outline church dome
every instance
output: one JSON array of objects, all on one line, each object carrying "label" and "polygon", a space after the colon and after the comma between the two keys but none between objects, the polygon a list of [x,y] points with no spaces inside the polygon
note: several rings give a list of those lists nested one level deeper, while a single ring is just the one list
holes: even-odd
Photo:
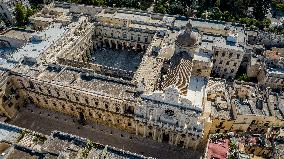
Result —
[{"label": "church dome", "polygon": [[197,32],[193,32],[191,28],[191,27],[190,23],[189,25],[187,25],[185,30],[177,37],[177,45],[186,47],[190,47],[195,45],[198,41],[198,34]]}]

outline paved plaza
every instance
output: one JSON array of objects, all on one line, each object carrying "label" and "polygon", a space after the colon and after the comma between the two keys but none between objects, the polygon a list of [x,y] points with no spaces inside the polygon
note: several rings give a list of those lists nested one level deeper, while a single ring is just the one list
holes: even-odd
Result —
[{"label": "paved plaza", "polygon": [[92,62],[97,64],[114,68],[130,71],[135,72],[137,69],[138,68],[143,56],[143,53],[139,53],[134,51],[122,50],[117,50],[107,49],[103,48],[103,49],[95,51],[92,55]]},{"label": "paved plaza", "polygon": [[44,134],[49,135],[52,131],[57,130],[69,133],[93,140],[94,141],[103,144],[108,145],[147,156],[164,159],[164,158],[177,159],[190,158],[195,159],[200,158],[200,152],[193,152],[189,150],[183,149],[164,143],[160,143],[149,139],[138,137],[136,135],[132,135],[119,130],[100,125],[88,124],[85,126],[80,125],[77,118],[50,111],[37,108],[38,107],[29,106],[29,107],[21,109],[19,113],[9,123],[22,127],[37,131]]}]

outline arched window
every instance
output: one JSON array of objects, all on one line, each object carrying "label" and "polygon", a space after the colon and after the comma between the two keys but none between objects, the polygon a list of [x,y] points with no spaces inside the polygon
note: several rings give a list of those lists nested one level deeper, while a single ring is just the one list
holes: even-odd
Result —
[{"label": "arched window", "polygon": [[126,106],[126,108],[125,113],[130,114],[134,114],[134,107],[132,106]]}]

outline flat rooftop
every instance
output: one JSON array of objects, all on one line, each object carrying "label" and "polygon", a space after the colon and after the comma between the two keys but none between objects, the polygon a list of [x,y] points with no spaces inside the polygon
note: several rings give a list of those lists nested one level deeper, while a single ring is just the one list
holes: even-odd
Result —
[{"label": "flat rooftop", "polygon": [[235,100],[236,104],[236,108],[237,112],[238,115],[253,114],[253,113],[250,106],[248,102],[242,102],[238,99]]},{"label": "flat rooftop", "polygon": [[231,119],[231,110],[229,109],[220,109],[218,106],[218,104],[222,104],[220,103],[219,103],[215,101],[216,102],[211,102],[211,110],[214,117],[218,117],[222,119]]},{"label": "flat rooftop", "polygon": [[33,37],[39,37],[43,39],[41,40],[33,38],[33,40],[24,46],[13,54],[12,57],[14,60],[19,61],[24,57],[37,58],[37,57],[51,46],[64,35],[65,32],[66,34],[67,29],[63,27],[62,26],[60,23],[55,23],[45,30],[41,32],[36,32],[38,33],[33,34]]},{"label": "flat rooftop", "polygon": [[239,45],[239,42],[235,43],[228,42],[226,38],[226,37],[214,35],[212,34],[203,34],[202,39],[202,43],[205,43],[202,46],[203,48],[208,50],[212,50],[214,46],[228,49],[244,52],[244,50],[243,46]]},{"label": "flat rooftop", "polygon": [[25,45],[21,48],[17,49],[11,48],[1,48],[0,50],[0,54],[3,54],[0,58],[0,67],[7,69],[12,69],[15,65],[19,63],[25,58],[32,59],[36,59],[41,54],[54,44],[66,33],[67,29],[68,28],[61,27],[63,26],[59,23],[55,23],[45,30],[40,32],[33,33],[31,36],[32,36],[32,40]]},{"label": "flat rooftop", "polygon": [[28,41],[31,37],[33,33],[30,31],[20,30],[14,29],[10,29],[12,30],[9,30],[3,34],[0,35],[0,37],[1,39],[1,36],[6,37],[17,39],[22,40]]},{"label": "flat rooftop", "polygon": [[221,32],[225,32],[226,30],[235,31],[237,34],[238,32],[238,41],[242,43],[246,42],[245,41],[245,37],[246,37],[244,30],[244,26],[240,25],[232,25],[228,23],[222,21],[212,20],[198,19],[197,17],[196,19],[192,18],[190,20],[190,24],[191,23],[193,28],[202,29],[207,29],[211,30],[213,34],[217,32],[218,35],[219,31]]},{"label": "flat rooftop", "polygon": [[[172,26],[172,23],[175,28],[179,28],[179,29],[183,27],[188,23],[188,19],[186,17],[180,16],[180,17],[165,15],[154,15],[147,13],[136,11],[127,11],[119,9],[120,10],[114,11],[115,10],[111,11],[114,13],[107,12],[103,12],[103,11],[97,14],[98,17],[105,17],[109,18],[126,19],[132,21],[129,25],[129,27],[145,29],[156,30],[162,30],[166,29],[167,26]],[[145,25],[141,24],[145,22]]]},{"label": "flat rooftop", "polygon": [[0,122],[0,141],[4,141],[13,142],[11,143],[17,142],[21,135],[21,129],[17,127],[11,125],[5,124]]},{"label": "flat rooftop", "polygon": [[196,53],[198,54],[194,54],[193,60],[201,61],[206,62],[210,62],[211,60],[211,56],[209,54],[203,53]]},{"label": "flat rooftop", "polygon": [[125,81],[115,78],[108,77],[103,75],[91,73],[88,73],[78,69],[66,68],[52,68],[51,66],[47,66],[44,71],[38,72],[33,73],[35,74],[31,74],[32,77],[36,77],[39,79],[46,81],[52,81],[63,86],[66,86],[74,88],[91,93],[110,96],[112,97],[122,99],[120,98],[129,99],[134,99],[135,86],[131,85]]},{"label": "flat rooftop", "polygon": [[279,75],[283,76],[284,79],[284,68],[277,67],[271,68],[273,67],[269,67],[266,69],[267,73],[277,75]]},{"label": "flat rooftop", "polygon": [[201,108],[203,104],[204,90],[206,86],[207,82],[207,80],[205,78],[197,76],[191,76],[189,80],[187,92],[187,94],[186,98],[190,100],[191,101],[193,106]]},{"label": "flat rooftop", "polygon": [[147,15],[147,13],[144,13],[144,16],[143,13],[138,14],[128,13],[118,12],[110,13],[106,13],[100,12],[102,13],[97,14],[97,16],[107,17],[110,18],[125,19],[133,21],[138,21],[148,23],[158,24],[162,24],[166,22],[161,19],[154,19]]},{"label": "flat rooftop", "polygon": [[45,152],[39,152],[29,148],[17,145],[14,145],[5,156],[5,159],[20,159],[18,158],[25,159],[57,159],[58,157],[57,155],[53,155]]},{"label": "flat rooftop", "polygon": [[83,90],[85,90],[90,91],[95,93],[109,96],[120,99],[134,99],[134,93],[131,92],[135,92],[135,87],[132,86],[127,84],[120,83],[119,81],[111,80],[104,79],[100,78],[90,75],[87,78],[86,75],[81,74],[80,78],[79,78],[72,83],[71,82],[71,86],[77,87]]}]

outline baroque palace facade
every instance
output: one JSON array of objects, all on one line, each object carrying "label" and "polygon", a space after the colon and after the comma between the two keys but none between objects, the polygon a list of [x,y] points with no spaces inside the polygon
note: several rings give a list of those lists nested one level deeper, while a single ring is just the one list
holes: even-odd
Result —
[{"label": "baroque palace facade", "polygon": [[[227,79],[233,79],[245,57],[246,35],[243,27],[238,25],[231,25],[221,22],[198,19],[189,19],[185,17],[164,15],[140,12],[134,10],[113,8],[107,8],[69,4],[51,4],[35,15],[31,19],[38,31],[34,33],[28,42],[1,61],[2,74],[1,87],[1,114],[12,119],[19,108],[28,104],[78,117],[83,124],[86,120],[116,128],[137,135],[186,148],[196,150],[200,144],[206,142],[212,124],[210,116],[211,108],[207,101],[225,95],[225,100],[229,100],[227,91],[219,92],[219,86],[223,88],[222,82],[212,80],[210,75],[218,76]],[[207,93],[218,92],[214,97],[207,97]]]}]

